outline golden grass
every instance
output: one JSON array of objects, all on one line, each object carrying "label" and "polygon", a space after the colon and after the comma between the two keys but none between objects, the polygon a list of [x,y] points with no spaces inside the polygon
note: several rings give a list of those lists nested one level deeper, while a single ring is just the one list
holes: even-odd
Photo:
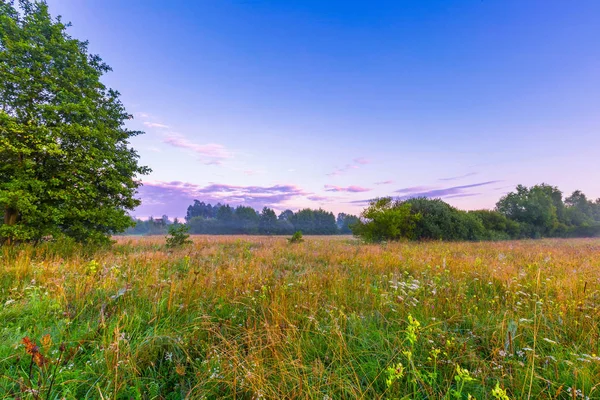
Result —
[{"label": "golden grass", "polygon": [[[53,378],[52,398],[238,398],[242,399],[309,398],[451,398],[490,398],[497,383],[513,398],[600,398],[599,338],[600,240],[554,240],[484,243],[396,243],[364,245],[349,237],[306,237],[303,243],[290,245],[284,237],[194,236],[192,246],[167,251],[163,238],[118,237],[115,247],[88,256],[81,250],[63,257],[49,245],[41,248],[2,249],[0,291],[0,392],[5,398],[45,396]],[[48,333],[53,340],[53,349],[40,350],[57,365],[38,369],[29,377],[27,353],[20,343],[25,335],[39,342]],[[420,321],[415,344],[407,340],[408,314]],[[472,379],[461,386],[457,377],[457,365],[469,372]],[[403,375],[390,381],[388,367],[402,364]],[[67,343],[59,366],[59,343]]]}]

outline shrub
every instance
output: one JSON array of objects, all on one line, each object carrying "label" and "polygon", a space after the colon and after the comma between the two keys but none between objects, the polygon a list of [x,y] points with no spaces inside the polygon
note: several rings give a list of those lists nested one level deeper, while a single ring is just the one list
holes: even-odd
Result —
[{"label": "shrub", "polygon": [[192,242],[189,238],[189,232],[188,234],[189,229],[187,225],[181,224],[176,225],[171,225],[169,228],[169,236],[166,237],[166,244],[167,248],[171,248],[180,247],[184,245],[192,243]]},{"label": "shrub", "polygon": [[301,231],[296,231],[292,236],[291,238],[288,238],[288,242],[291,243],[298,243],[303,242],[303,238],[302,233]]},{"label": "shrub", "polygon": [[351,227],[353,234],[368,242],[379,242],[387,240],[398,240],[403,238],[412,239],[416,225],[422,216],[411,213],[411,204],[394,201],[389,197],[373,200],[367,208],[362,212],[360,220]]},{"label": "shrub", "polygon": [[475,216],[464,211],[459,210],[451,206],[440,199],[414,198],[406,201],[400,204],[409,204],[414,215],[421,215],[415,226],[414,238],[418,240],[426,239],[443,240],[480,240],[485,239],[485,229],[482,221]]}]

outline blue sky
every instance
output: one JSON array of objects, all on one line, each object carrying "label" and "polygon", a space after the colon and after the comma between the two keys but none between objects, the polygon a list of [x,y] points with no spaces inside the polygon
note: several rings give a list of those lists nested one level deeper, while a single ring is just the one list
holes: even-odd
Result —
[{"label": "blue sky", "polygon": [[144,204],[134,212],[138,216],[183,216],[192,199],[282,209],[307,207],[358,213],[369,198],[388,195],[409,196],[420,194],[440,197],[461,209],[492,208],[499,197],[519,184],[550,183],[568,194],[578,188],[593,198],[600,197],[600,45],[600,2],[596,0],[486,0],[362,2],[342,1],[260,1],[48,0],[51,13],[73,23],[69,31],[74,37],[90,40],[89,50],[100,55],[114,69],[103,81],[120,92],[128,111],[136,116],[129,127],[147,132],[132,141],[144,164],[154,169],[139,192]]}]

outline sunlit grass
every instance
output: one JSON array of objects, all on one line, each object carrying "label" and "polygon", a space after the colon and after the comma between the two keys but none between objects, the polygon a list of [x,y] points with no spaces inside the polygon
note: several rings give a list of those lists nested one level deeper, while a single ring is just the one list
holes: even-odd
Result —
[{"label": "sunlit grass", "polygon": [[[599,317],[600,289],[600,240],[555,240],[485,243],[390,243],[382,245],[363,245],[351,238],[307,237],[303,243],[289,244],[283,237],[199,237],[190,246],[168,251],[162,238],[118,238],[115,248],[93,254],[77,248],[58,250],[49,245],[40,248],[0,249],[0,398],[80,399],[279,398],[351,399],[442,398],[501,398],[503,389],[510,398],[600,398]],[[50,362],[38,368],[21,341],[28,336]]]}]

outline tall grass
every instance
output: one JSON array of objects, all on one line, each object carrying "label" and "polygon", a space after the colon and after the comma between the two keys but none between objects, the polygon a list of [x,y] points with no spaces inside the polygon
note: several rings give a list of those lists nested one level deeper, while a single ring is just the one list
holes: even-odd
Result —
[{"label": "tall grass", "polygon": [[[392,243],[366,246],[348,238],[309,237],[302,243],[291,245],[282,237],[195,237],[192,246],[168,250],[161,238],[119,238],[115,247],[94,252],[72,245],[57,250],[56,245],[0,249],[0,399],[24,398],[45,399],[213,399],[222,398],[255,399],[309,398],[314,399],[370,399],[507,398],[555,399],[600,398],[600,315],[600,240],[555,240],[485,243]],[[22,345],[25,336],[38,345],[36,349]],[[34,362],[34,350],[44,356],[44,363]]]}]

